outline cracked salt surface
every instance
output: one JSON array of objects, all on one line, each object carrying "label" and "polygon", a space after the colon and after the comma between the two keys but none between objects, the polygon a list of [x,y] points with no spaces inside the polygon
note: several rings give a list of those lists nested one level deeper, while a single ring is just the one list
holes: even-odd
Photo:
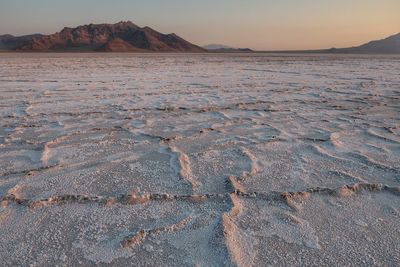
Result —
[{"label": "cracked salt surface", "polygon": [[400,211],[400,75],[400,58],[395,56],[273,55],[252,54],[223,55],[35,54],[1,54],[0,59],[0,247],[0,256],[4,265],[63,266],[125,265],[148,266],[161,264],[169,266],[350,265],[400,266]]}]

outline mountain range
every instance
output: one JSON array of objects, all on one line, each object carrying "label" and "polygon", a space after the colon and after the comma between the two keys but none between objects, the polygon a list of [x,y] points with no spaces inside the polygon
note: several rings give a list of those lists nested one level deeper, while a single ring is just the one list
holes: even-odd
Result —
[{"label": "mountain range", "polygon": [[[248,48],[234,48],[224,45],[209,45],[201,47],[187,41],[173,33],[169,34],[163,34],[149,27],[140,27],[130,21],[122,21],[115,24],[92,24],[80,26],[73,28],[65,27],[59,32],[50,35],[34,34],[17,37],[9,34],[0,35],[0,51],[37,52],[83,52],[87,51],[106,52],[188,52],[192,53],[211,52],[255,52]],[[295,52],[308,53],[369,53],[400,54],[400,32],[384,39],[370,42],[359,46],[344,48],[335,48],[318,50],[288,51],[265,51],[268,52],[286,52],[291,53]]]},{"label": "mountain range", "polygon": [[0,35],[0,50],[28,52],[54,52],[85,51],[124,52],[206,52],[206,50],[187,41],[173,33],[171,34],[163,34],[149,27],[140,27],[129,21],[122,21],[115,24],[92,24],[80,26],[73,28],[64,27],[60,32],[48,35],[37,34],[17,37],[10,35]]},{"label": "mountain range", "polygon": [[236,48],[225,45],[219,44],[210,44],[202,47],[210,52],[232,52],[237,52],[241,53],[246,52],[255,52],[249,48]]}]

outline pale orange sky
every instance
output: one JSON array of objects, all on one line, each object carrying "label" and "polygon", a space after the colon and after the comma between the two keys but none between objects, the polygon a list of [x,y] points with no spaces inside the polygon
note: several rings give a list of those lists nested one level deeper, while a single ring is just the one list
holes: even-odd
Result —
[{"label": "pale orange sky", "polygon": [[108,22],[113,23],[123,20],[130,20],[141,26],[148,26],[165,33],[173,32],[194,43],[201,45],[213,43],[230,45],[236,47],[247,47],[260,50],[310,49],[353,46],[361,44],[371,40],[383,38],[400,32],[400,0],[282,0],[278,1],[266,0],[168,0],[149,0],[145,1],[131,0],[110,1],[106,0],[73,0],[65,1],[43,0],[30,1],[16,0],[0,0],[0,34],[10,33],[17,35],[32,33],[52,33],[58,31],[64,26],[75,26],[83,24]]}]

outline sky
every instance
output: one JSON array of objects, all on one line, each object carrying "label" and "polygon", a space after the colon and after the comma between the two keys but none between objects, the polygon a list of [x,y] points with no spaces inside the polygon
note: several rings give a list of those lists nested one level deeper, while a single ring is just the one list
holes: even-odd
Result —
[{"label": "sky", "polygon": [[42,0],[0,0],[0,34],[20,35],[34,33],[50,34],[59,31],[65,26],[71,27],[93,23],[112,23],[129,20],[140,26],[149,26],[163,33],[175,33],[187,40],[199,45],[214,44],[224,44],[236,47],[246,47],[261,50],[312,49],[351,46],[386,37],[400,32],[400,0],[196,0]]}]

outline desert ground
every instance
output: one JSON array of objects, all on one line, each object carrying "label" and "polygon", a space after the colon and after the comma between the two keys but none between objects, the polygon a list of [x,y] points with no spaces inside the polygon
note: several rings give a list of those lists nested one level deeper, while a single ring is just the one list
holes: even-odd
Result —
[{"label": "desert ground", "polygon": [[303,266],[400,266],[400,56],[239,54],[68,54],[2,53],[0,59],[0,255],[2,266]]}]

